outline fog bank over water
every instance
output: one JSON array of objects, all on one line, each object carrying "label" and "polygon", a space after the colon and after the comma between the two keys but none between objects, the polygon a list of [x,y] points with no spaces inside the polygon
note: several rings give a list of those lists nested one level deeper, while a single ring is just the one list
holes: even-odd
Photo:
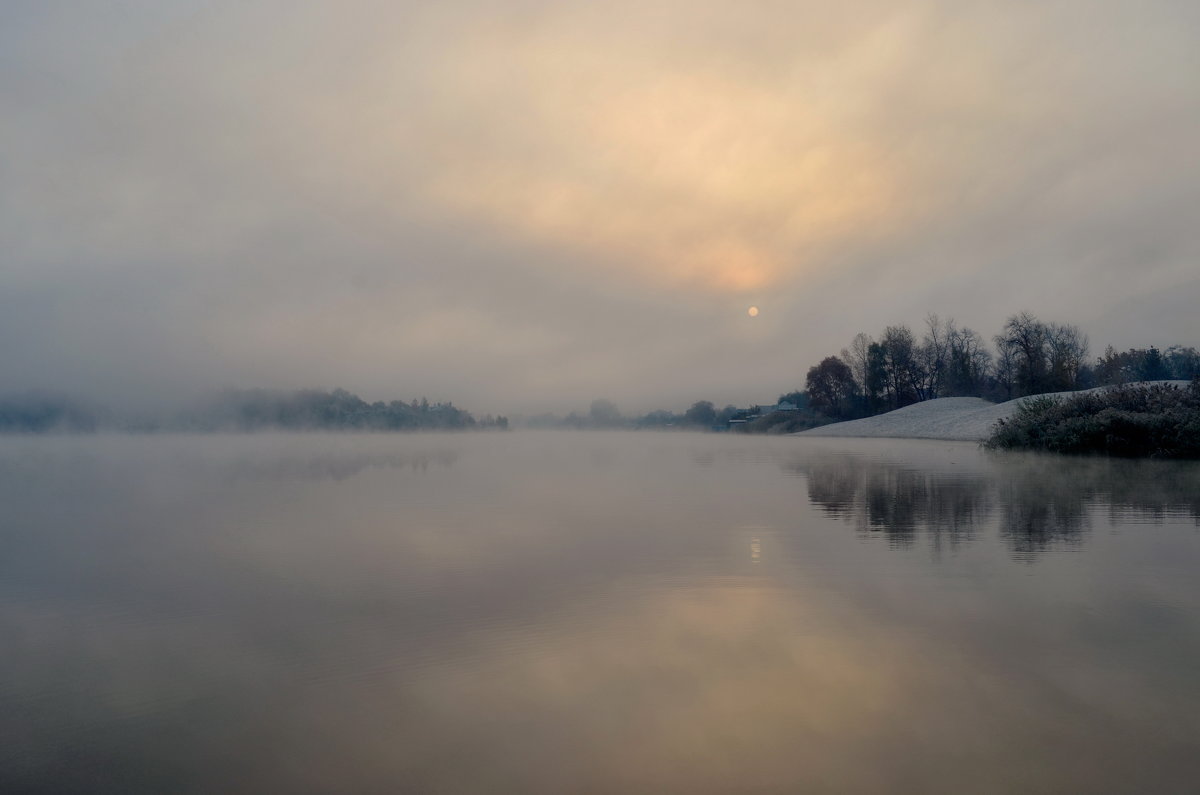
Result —
[{"label": "fog bank over water", "polygon": [[1016,310],[1082,326],[1102,348],[1197,343],[1200,282],[1193,210],[1200,199],[1200,10],[1185,1],[973,5],[958,2],[724,3],[665,0],[595,4],[472,0],[460,3],[130,2],[115,4],[5,3],[0,13],[0,374],[7,389],[49,389],[151,403],[226,387],[345,388],[371,400],[424,395],[490,411],[574,410],[604,396],[630,411],[684,406],[699,398],[745,406],[799,386],[805,369],[861,332],[939,311],[990,335]]}]

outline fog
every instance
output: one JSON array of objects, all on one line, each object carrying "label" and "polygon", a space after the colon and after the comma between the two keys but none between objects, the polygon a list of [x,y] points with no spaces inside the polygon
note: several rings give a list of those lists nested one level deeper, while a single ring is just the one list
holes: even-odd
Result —
[{"label": "fog", "polygon": [[767,401],[802,384],[805,370],[855,335],[939,312],[990,335],[1017,310],[1083,327],[1097,353],[1103,348],[1200,343],[1200,242],[1193,231],[1200,198],[1200,8],[1188,2],[893,3],[532,2],[130,2],[115,3],[15,2],[0,9],[0,390],[57,390],[114,400],[173,401],[218,388],[347,388],[369,400],[426,396],[483,411],[575,410],[602,396],[629,410]]}]

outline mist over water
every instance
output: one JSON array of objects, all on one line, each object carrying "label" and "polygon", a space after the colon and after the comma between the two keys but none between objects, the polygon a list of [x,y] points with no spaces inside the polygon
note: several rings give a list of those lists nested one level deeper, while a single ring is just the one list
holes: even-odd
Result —
[{"label": "mist over water", "polygon": [[0,634],[0,790],[7,792],[953,792],[1179,792],[1199,776],[1200,686],[1194,674],[1200,646],[1200,464],[986,454],[970,443],[779,438],[700,434],[524,432],[487,435],[187,435],[0,438]]}]

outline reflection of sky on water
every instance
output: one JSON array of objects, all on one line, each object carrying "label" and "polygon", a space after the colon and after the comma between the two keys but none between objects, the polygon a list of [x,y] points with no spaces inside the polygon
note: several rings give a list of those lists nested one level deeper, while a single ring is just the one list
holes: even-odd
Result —
[{"label": "reflection of sky on water", "polygon": [[0,630],[7,641],[0,671],[0,778],[8,791],[269,791],[754,792],[834,789],[849,792],[1166,791],[1200,773],[1195,753],[1200,697],[1191,662],[1200,657],[1196,466],[984,455],[969,445],[655,435],[549,433],[451,437],[285,437],[1,441]]}]

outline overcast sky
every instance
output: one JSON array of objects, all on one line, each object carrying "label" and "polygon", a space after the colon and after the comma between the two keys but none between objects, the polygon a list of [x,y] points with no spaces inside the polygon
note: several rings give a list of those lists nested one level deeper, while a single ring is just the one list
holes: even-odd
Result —
[{"label": "overcast sky", "polygon": [[991,336],[1017,310],[1081,326],[1101,349],[1200,342],[1200,3],[1163,1],[731,2],[684,0],[401,2],[8,0],[0,5],[0,392],[40,389],[169,398],[220,387],[343,387],[369,398],[445,398],[476,412],[584,409],[599,396],[629,411],[765,401],[802,384],[806,369],[862,332],[939,313]]}]

